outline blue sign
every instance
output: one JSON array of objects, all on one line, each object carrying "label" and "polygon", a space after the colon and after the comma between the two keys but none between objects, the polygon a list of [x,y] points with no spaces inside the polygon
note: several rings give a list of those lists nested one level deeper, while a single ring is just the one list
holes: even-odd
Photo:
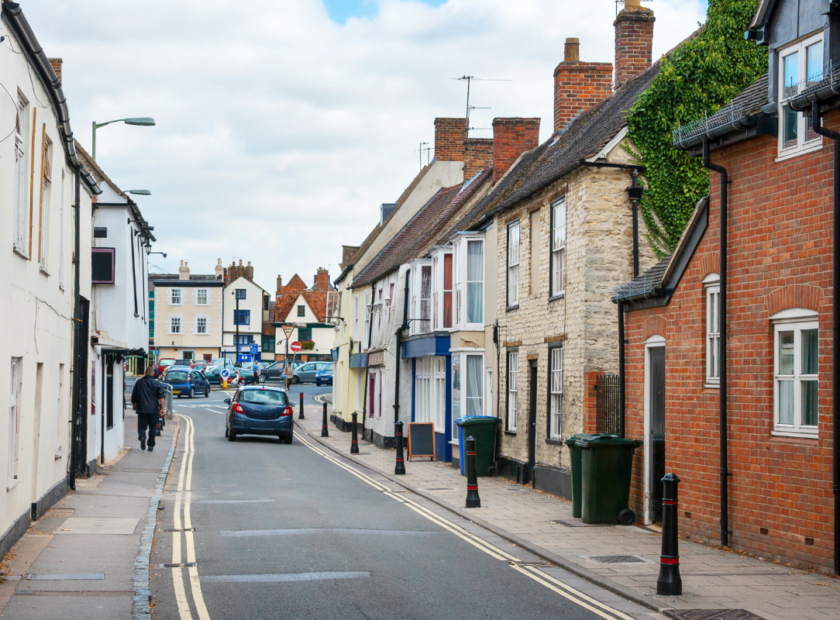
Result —
[{"label": "blue sign", "polygon": [[251,362],[251,355],[249,354],[240,354],[239,357],[239,362],[240,364],[244,363],[248,363]]},{"label": "blue sign", "polygon": [[260,347],[257,343],[252,343],[250,346],[250,354],[253,355],[258,355],[260,352]]},{"label": "blue sign", "polygon": [[230,371],[226,368],[220,372],[220,376],[223,378],[227,379],[230,375]]}]

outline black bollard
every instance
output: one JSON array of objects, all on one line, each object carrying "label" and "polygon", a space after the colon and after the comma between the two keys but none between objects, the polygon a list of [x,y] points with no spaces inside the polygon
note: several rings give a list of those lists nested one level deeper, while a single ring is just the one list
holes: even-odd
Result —
[{"label": "black bollard", "polygon": [[481,506],[478,488],[476,465],[475,439],[472,436],[465,439],[465,451],[467,479],[467,487],[466,508],[478,508]]},{"label": "black bollard", "polygon": [[350,454],[358,454],[359,452],[358,442],[357,435],[357,413],[353,411],[352,416],[352,432],[351,445]]},{"label": "black bollard", "polygon": [[297,419],[305,419],[304,414],[304,394],[300,392],[300,403],[299,418]]},{"label": "black bollard", "polygon": [[663,486],[663,507],[662,544],[659,576],[657,582],[657,595],[682,595],[682,584],[679,567],[678,530],[678,489],[679,479],[674,473],[668,473],[662,478]]},{"label": "black bollard", "polygon": [[327,410],[327,404],[323,402],[323,409],[322,428],[321,437],[329,437],[328,427]]},{"label": "black bollard", "polygon": [[404,462],[403,443],[403,424],[400,420],[395,423],[396,455],[395,475],[405,475],[406,471]]}]

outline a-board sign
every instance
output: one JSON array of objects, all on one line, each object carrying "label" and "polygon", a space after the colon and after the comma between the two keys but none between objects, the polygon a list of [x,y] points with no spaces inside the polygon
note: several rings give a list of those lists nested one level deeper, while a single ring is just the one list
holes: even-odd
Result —
[{"label": "a-board sign", "polygon": [[408,457],[410,461],[413,458],[430,458],[435,461],[435,448],[434,423],[419,423],[415,422],[408,424]]},{"label": "a-board sign", "polygon": [[290,348],[291,351],[296,353],[300,351],[301,349],[301,343],[296,341],[291,343]]}]

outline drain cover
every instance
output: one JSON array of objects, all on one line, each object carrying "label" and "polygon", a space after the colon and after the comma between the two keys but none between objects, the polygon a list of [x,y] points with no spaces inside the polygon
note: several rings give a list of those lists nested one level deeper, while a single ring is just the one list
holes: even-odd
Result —
[{"label": "drain cover", "polygon": [[702,609],[680,610],[672,609],[670,610],[664,610],[663,614],[676,620],[764,620],[763,618],[746,610],[740,609],[728,609],[724,610],[718,609]]},{"label": "drain cover", "polygon": [[555,520],[547,522],[550,524],[557,524],[562,525],[568,527],[614,527],[613,525],[607,524],[587,524],[580,521]]},{"label": "drain cover", "polygon": [[620,564],[643,563],[647,563],[644,559],[638,556],[628,555],[610,555],[606,556],[589,556],[589,560],[599,564]]}]

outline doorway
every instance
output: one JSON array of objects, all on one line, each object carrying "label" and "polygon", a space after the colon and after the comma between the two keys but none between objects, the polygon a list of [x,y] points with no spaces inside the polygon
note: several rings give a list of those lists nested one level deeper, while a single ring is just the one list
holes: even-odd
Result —
[{"label": "doorway", "polygon": [[663,490],[662,479],[665,474],[665,459],[666,455],[665,436],[665,353],[664,339],[660,337],[653,337],[646,344],[646,355],[645,412],[646,416],[645,452],[646,490],[645,521],[654,523],[662,521],[662,494]]},{"label": "doorway", "polygon": [[529,363],[530,374],[529,391],[528,442],[528,462],[526,470],[526,480],[523,481],[534,486],[534,471],[536,459],[536,435],[537,427],[536,423],[537,397],[537,361],[532,359]]}]

